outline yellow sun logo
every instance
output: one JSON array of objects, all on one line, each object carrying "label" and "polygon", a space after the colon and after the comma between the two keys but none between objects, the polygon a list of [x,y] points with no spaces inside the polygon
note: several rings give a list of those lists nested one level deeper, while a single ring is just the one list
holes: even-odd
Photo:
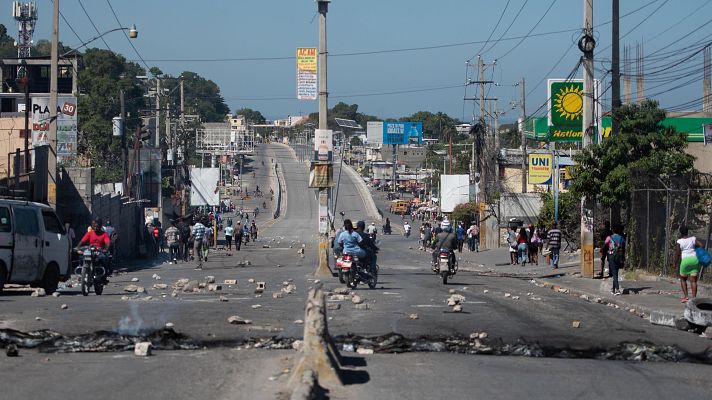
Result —
[{"label": "yellow sun logo", "polygon": [[582,88],[576,86],[576,85],[562,87],[555,95],[554,108],[559,117],[569,120],[574,120],[579,118],[582,114],[583,98]]}]

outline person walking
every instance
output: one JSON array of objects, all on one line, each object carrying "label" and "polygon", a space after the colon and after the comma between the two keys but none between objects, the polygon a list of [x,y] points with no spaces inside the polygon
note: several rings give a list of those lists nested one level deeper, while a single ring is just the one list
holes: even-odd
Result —
[{"label": "person walking", "polygon": [[457,249],[459,253],[462,253],[466,231],[464,227],[464,223],[460,222],[458,225],[456,232],[457,244]]},{"label": "person walking", "polygon": [[526,230],[523,226],[519,232],[516,238],[517,247],[518,261],[522,267],[525,266],[528,256],[529,242],[529,238]]},{"label": "person walking", "polygon": [[552,226],[552,229],[548,231],[547,237],[548,241],[548,245],[550,252],[551,261],[550,263],[553,269],[558,269],[559,259],[559,255],[561,244],[561,232],[558,228],[558,225],[555,221]]},{"label": "person walking", "polygon": [[226,246],[227,250],[230,251],[232,250],[232,241],[234,230],[232,226],[232,221],[228,219],[224,232],[225,232]]},{"label": "person walking", "polygon": [[424,250],[426,251],[430,248],[432,240],[432,229],[430,223],[424,223],[423,226],[423,238],[422,245]]},{"label": "person walking", "polygon": [[530,225],[529,232],[530,241],[529,248],[529,257],[530,263],[537,264],[538,266],[539,262],[538,257],[540,248],[542,243],[542,239],[539,235],[539,230],[532,225]]},{"label": "person walking", "polygon": [[[612,235],[611,226],[609,221],[604,221],[604,227],[601,232],[599,239],[601,244],[600,251],[601,258],[600,259],[600,263],[601,271],[599,275],[598,273],[599,278],[604,278],[605,272],[605,268],[606,260],[608,256],[608,246],[606,243],[607,238]],[[610,271],[609,276],[610,278]]]},{"label": "person walking", "polygon": [[[612,234],[607,237],[604,243],[607,247],[608,251],[608,255],[609,273],[613,280],[611,293],[615,295],[621,295],[618,272],[623,263],[623,256],[625,252],[625,240],[620,234],[620,225],[615,225],[612,230]],[[694,254],[694,240],[693,242],[693,256]],[[687,294],[685,290],[685,296]]]},{"label": "person walking", "polygon": [[166,243],[167,243],[169,250],[169,264],[177,263],[178,253],[179,247],[180,233],[174,221],[171,221],[171,225],[165,232]]},{"label": "person walking", "polygon": [[235,245],[236,251],[240,251],[243,238],[243,231],[241,226],[241,222],[238,221],[235,227],[234,234],[235,234],[234,239],[235,237]]},{"label": "person walking", "polygon": [[505,239],[508,243],[510,258],[510,265],[516,265],[517,263],[516,257],[517,253],[517,246],[516,239],[517,235],[515,230],[513,226],[509,226],[506,234],[505,235]]},{"label": "person walking", "polygon": [[695,247],[702,247],[702,243],[694,236],[689,236],[689,228],[684,225],[679,228],[680,234],[680,238],[676,241],[678,245],[675,250],[675,256],[676,264],[679,265],[679,278],[683,295],[681,302],[685,303],[689,300],[687,282],[689,278],[693,298],[697,296],[697,282],[700,269],[700,264],[696,254]]},{"label": "person walking", "polygon": [[205,235],[206,228],[199,219],[194,225],[192,229],[191,235],[193,242],[193,256],[198,258],[199,264],[199,268],[196,269],[202,269],[202,265],[203,257],[202,255],[203,239]]},{"label": "person walking", "polygon": [[253,242],[256,241],[258,232],[258,229],[256,225],[254,220],[253,220],[250,226],[249,230],[251,239]]},{"label": "person walking", "polygon": [[473,222],[468,229],[467,233],[468,239],[468,245],[470,252],[474,251],[479,252],[479,226]]}]

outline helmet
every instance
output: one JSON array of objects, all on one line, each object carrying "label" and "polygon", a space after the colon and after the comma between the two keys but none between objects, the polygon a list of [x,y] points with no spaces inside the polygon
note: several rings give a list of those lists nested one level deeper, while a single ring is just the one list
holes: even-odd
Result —
[{"label": "helmet", "polygon": [[446,220],[445,220],[441,223],[441,227],[444,231],[448,231],[449,232],[451,228],[450,222]]},{"label": "helmet", "polygon": [[363,221],[358,221],[357,224],[357,229],[365,229],[365,222]]}]

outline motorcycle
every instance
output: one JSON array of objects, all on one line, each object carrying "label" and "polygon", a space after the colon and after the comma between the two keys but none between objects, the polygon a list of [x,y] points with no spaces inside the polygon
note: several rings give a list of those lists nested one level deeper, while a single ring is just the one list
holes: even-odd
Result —
[{"label": "motorcycle", "polygon": [[[90,246],[83,249],[76,249],[77,253],[81,255],[80,261],[80,265],[75,269],[75,273],[80,276],[81,291],[83,296],[87,296],[92,287],[96,295],[101,295],[109,272],[101,264],[100,258],[103,257],[101,249],[95,246]],[[111,255],[108,255],[110,264],[111,261]]]},{"label": "motorcycle", "polygon": [[383,225],[382,227],[382,231],[384,235],[391,235],[392,232],[391,227],[390,225]]},{"label": "motorcycle", "polygon": [[357,287],[358,283],[365,283],[372,289],[376,288],[378,276],[378,267],[375,271],[371,271],[368,265],[364,265],[363,261],[356,256],[344,254],[337,261],[336,265],[339,271],[339,276],[340,282],[345,283],[349,288],[354,289]]},{"label": "motorcycle", "polygon": [[406,228],[405,230],[404,228],[404,236],[407,238],[409,238],[411,231],[411,229],[410,228]]},{"label": "motorcycle", "polygon": [[447,249],[439,249],[438,255],[434,264],[433,265],[433,272],[441,277],[443,284],[447,284],[449,277],[454,276],[458,269],[458,265],[456,259],[453,257],[451,257],[451,252]]}]

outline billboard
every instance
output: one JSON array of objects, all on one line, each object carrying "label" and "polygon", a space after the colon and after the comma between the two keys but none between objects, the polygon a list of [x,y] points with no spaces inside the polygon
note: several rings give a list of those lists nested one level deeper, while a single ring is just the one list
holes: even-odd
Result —
[{"label": "billboard", "polygon": [[191,187],[190,198],[190,206],[215,206],[219,205],[219,193],[218,184],[220,176],[220,168],[203,168],[191,167],[190,172]]},{"label": "billboard", "polygon": [[384,123],[381,121],[367,121],[367,143],[371,145],[378,145],[383,144],[383,133]]},{"label": "billboard", "polygon": [[[564,79],[549,79],[547,87],[548,91],[547,95],[548,117],[548,123],[549,127],[548,138],[549,141],[581,141],[583,134],[583,107],[584,91],[583,80],[579,79],[566,80]],[[594,98],[599,98],[599,81],[594,79]],[[593,123],[597,125],[600,119],[600,110],[596,110],[596,119]]]},{"label": "billboard", "polygon": [[333,159],[333,132],[330,130],[315,129],[314,146],[314,161],[326,161],[331,162]]},{"label": "billboard", "polygon": [[311,188],[322,188],[331,187],[335,186],[333,175],[333,164],[329,163],[322,163],[312,162],[310,165],[310,169],[308,187]]},{"label": "billboard", "polygon": [[550,184],[553,170],[553,165],[552,154],[535,154],[528,154],[528,167],[529,183],[534,185],[537,184]]},{"label": "billboard", "polygon": [[422,144],[422,122],[383,122],[383,139],[382,143],[391,145],[398,144],[409,144],[411,139],[417,139],[418,144]]},{"label": "billboard", "polygon": [[297,98],[300,100],[316,100],[318,95],[317,80],[317,48],[297,48],[296,56],[297,76]]},{"label": "billboard", "polygon": [[[77,154],[77,101],[75,96],[58,96],[57,107],[57,162],[63,164],[72,165],[75,163]],[[49,130],[51,113],[49,105],[50,101],[50,96],[32,96],[32,143],[33,147],[37,147],[50,144],[49,139]]]},{"label": "billboard", "polygon": [[441,211],[445,213],[452,213],[457,205],[468,203],[470,200],[470,188],[469,175],[441,175]]}]

